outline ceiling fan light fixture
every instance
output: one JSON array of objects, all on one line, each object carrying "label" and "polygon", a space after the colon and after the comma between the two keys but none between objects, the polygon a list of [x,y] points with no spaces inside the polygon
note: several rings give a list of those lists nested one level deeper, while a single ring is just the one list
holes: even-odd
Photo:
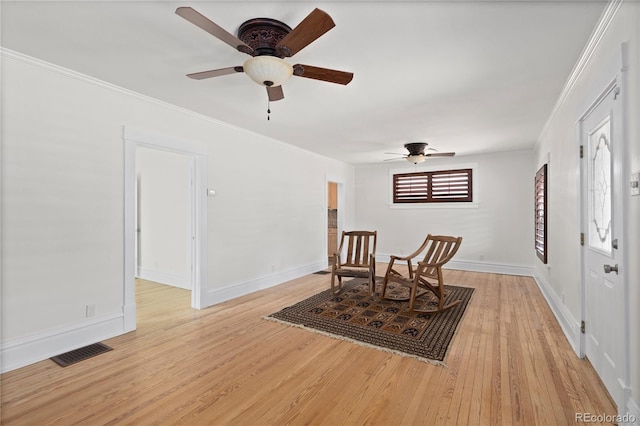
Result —
[{"label": "ceiling fan light fixture", "polygon": [[248,59],[243,65],[244,72],[255,82],[260,85],[268,87],[274,87],[279,86],[287,80],[293,73],[293,67],[282,59],[272,56],[256,56]]},{"label": "ceiling fan light fixture", "polygon": [[421,154],[419,155],[410,155],[406,157],[405,157],[408,162],[415,164],[421,163],[425,161],[426,160],[426,156]]}]

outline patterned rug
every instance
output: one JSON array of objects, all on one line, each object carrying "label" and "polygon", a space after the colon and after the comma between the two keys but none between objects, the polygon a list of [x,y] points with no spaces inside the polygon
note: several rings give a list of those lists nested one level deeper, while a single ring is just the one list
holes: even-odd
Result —
[{"label": "patterned rug", "polygon": [[[264,318],[303,328],[355,343],[437,364],[442,364],[451,341],[474,291],[473,288],[445,285],[445,303],[459,299],[463,302],[448,310],[437,314],[413,313],[408,310],[409,289],[390,283],[386,293],[395,300],[380,300],[381,280],[376,283],[376,295],[372,296],[368,295],[368,286],[365,279],[355,279],[344,283],[342,292],[332,296],[330,290],[326,290],[278,312]],[[415,309],[437,306],[437,300],[431,292],[425,290],[416,301]]]}]

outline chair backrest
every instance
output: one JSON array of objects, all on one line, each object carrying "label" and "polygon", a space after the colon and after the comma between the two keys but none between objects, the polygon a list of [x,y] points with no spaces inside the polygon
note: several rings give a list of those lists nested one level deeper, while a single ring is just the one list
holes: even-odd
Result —
[{"label": "chair backrest", "polygon": [[338,254],[342,254],[346,243],[346,250],[345,255],[340,257],[342,266],[353,267],[368,267],[371,253],[375,256],[377,235],[377,231],[343,231],[342,233],[340,245],[338,250]]},{"label": "chair backrest", "polygon": [[451,260],[458,250],[462,241],[462,237],[458,237],[437,235],[433,235],[429,234],[425,240],[420,251],[425,250],[425,255],[422,261],[420,262],[426,266],[425,272],[427,275],[431,275],[435,274],[437,268],[439,268],[446,263]]}]

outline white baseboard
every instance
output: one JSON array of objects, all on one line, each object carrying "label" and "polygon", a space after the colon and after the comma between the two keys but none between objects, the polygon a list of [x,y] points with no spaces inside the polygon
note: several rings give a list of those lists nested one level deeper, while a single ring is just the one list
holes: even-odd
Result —
[{"label": "white baseboard", "polygon": [[123,307],[123,327],[122,334],[132,331],[136,330],[137,326],[137,304],[125,304]]},{"label": "white baseboard", "polygon": [[146,280],[168,285],[184,289],[191,290],[190,277],[187,275],[181,274],[169,273],[147,268],[137,268],[137,273],[136,277]]},{"label": "white baseboard", "polygon": [[534,276],[534,268],[531,266],[524,266],[484,262],[468,261],[460,261],[452,260],[446,264],[447,268],[461,270],[479,272],[513,275],[524,276]]},{"label": "white baseboard", "polygon": [[[82,323],[56,329],[12,341],[3,342],[0,351],[0,372],[10,371],[78,348],[123,334],[134,329],[133,324],[125,324],[125,316],[121,313],[93,318]],[[281,272],[262,276],[251,280],[236,283],[222,288],[209,290],[206,295],[205,306],[209,306],[277,285],[327,268],[327,259]],[[159,282],[157,275],[143,273],[141,278]],[[128,309],[135,319],[136,305],[122,308]]]},{"label": "white baseboard", "polygon": [[[535,280],[560,326],[564,334],[572,348],[578,357],[582,357],[580,345],[582,337],[580,323],[566,307],[545,278],[537,275],[533,275]],[[624,402],[619,403],[618,417],[616,423],[622,425],[640,425],[640,409],[637,404],[632,398],[628,398],[625,406]],[[626,387],[622,383],[621,388]]]},{"label": "white baseboard", "polygon": [[580,322],[574,318],[572,314],[563,303],[546,279],[538,275],[534,275],[534,279],[546,300],[549,306],[557,320],[565,336],[576,354],[580,357]]},{"label": "white baseboard", "polygon": [[[531,266],[525,266],[493,263],[474,261],[452,260],[446,264],[446,269],[452,269],[469,271],[501,274],[525,276],[534,276],[534,268]],[[388,263],[391,255],[387,254],[376,254],[376,262]],[[411,262],[417,265],[417,259],[416,262]]]},{"label": "white baseboard", "polygon": [[205,297],[205,306],[210,306],[261,290],[272,287],[283,283],[327,268],[327,260],[323,260],[291,269],[289,270],[263,276],[245,281],[239,282],[220,288],[212,289],[208,291]]},{"label": "white baseboard", "polygon": [[92,318],[82,323],[50,330],[45,332],[11,341],[3,342],[0,352],[1,365],[0,372],[4,373],[73,350],[107,339],[123,334],[124,326],[124,315],[119,313]]},{"label": "white baseboard", "polygon": [[[562,330],[574,351],[579,355],[580,324],[557,296],[555,292],[547,281],[543,278],[536,275],[535,270],[532,266],[526,266],[503,264],[499,264],[486,262],[453,260],[446,264],[447,269],[453,269],[478,272],[492,273],[525,276],[529,276],[533,277],[560,325]],[[389,262],[390,255],[384,254],[376,254],[376,261],[383,262]]]},{"label": "white baseboard", "polygon": [[627,426],[636,425],[640,425],[640,408],[638,404],[633,399],[629,398],[626,409],[626,413],[622,415],[622,421],[618,424],[623,425],[629,425]]}]

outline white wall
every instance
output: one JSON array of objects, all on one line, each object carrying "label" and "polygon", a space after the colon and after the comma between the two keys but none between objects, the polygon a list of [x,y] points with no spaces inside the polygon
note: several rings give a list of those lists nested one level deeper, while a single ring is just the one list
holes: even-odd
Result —
[{"label": "white wall", "polygon": [[192,235],[191,178],[193,157],[187,155],[149,148],[138,147],[136,151],[136,170],[138,186],[137,195],[138,262],[137,267],[139,277],[161,283],[191,290],[191,239]]},{"label": "white wall", "polygon": [[[428,233],[462,236],[463,241],[460,249],[450,266],[462,269],[489,270],[500,272],[531,274],[535,255],[533,241],[533,179],[535,172],[532,151],[518,151],[440,159],[431,159],[417,166],[402,162],[385,163],[378,166],[356,168],[356,222],[361,229],[379,230],[377,257],[381,260],[392,254],[408,254],[420,245]],[[391,206],[390,188],[392,176],[389,171],[408,172],[424,170],[429,167],[438,170],[454,169],[469,166],[475,166],[473,178],[474,208],[461,208],[462,203],[454,203],[448,206]]]},{"label": "white wall", "polygon": [[[208,187],[217,189],[217,196],[203,199],[207,206],[208,280],[203,289],[209,301],[223,300],[326,267],[326,176],[344,181],[347,200],[353,196],[353,167],[163,103],[3,49],[2,54],[2,131],[3,211],[2,294],[2,370],[14,368],[123,332],[123,240],[124,156],[123,125],[206,145],[208,152]],[[346,204],[346,225],[353,224],[353,203]],[[87,304],[96,304],[96,317],[86,318]],[[239,147],[253,155],[240,155]]]},{"label": "white wall", "polygon": [[[570,82],[572,86],[551,117],[537,145],[536,160],[538,164],[544,163],[549,154],[551,159],[549,182],[549,269],[537,261],[535,268],[537,279],[546,285],[550,296],[557,306],[556,313],[565,327],[570,341],[577,349],[579,331],[569,329],[578,327],[581,318],[580,261],[580,247],[577,241],[581,232],[579,220],[579,168],[577,122],[589,106],[619,72],[622,64],[621,55],[621,44],[628,41],[629,51],[628,88],[626,102],[628,120],[626,129],[629,145],[626,153],[630,170],[640,170],[640,76],[640,3],[630,1],[623,3],[595,46],[592,55],[578,76]],[[624,239],[629,260],[624,266],[630,280],[629,306],[630,310],[630,342],[631,398],[630,407],[618,407],[623,410],[627,409],[640,418],[637,404],[640,399],[640,300],[640,263],[636,261],[640,256],[640,197],[627,197],[629,225]]]}]

